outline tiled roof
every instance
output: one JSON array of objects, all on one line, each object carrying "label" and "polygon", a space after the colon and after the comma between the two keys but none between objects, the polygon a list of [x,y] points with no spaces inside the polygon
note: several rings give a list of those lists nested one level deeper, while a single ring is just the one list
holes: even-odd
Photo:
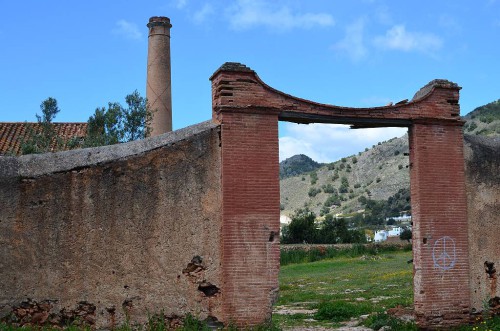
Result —
[{"label": "tiled roof", "polygon": [[[41,128],[40,124],[36,123],[20,122],[11,122],[13,123],[0,122],[0,155],[10,154],[19,155],[20,151],[20,146],[23,139],[27,139],[29,135],[29,131],[28,127],[32,127],[35,131],[39,131]],[[87,130],[87,123],[53,123],[56,133],[65,140],[75,137],[84,137]]]}]

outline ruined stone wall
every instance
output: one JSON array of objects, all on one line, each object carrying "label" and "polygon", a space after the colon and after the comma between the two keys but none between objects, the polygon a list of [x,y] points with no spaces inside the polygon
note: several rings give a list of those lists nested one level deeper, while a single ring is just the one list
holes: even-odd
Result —
[{"label": "ruined stone wall", "polygon": [[491,138],[465,135],[465,160],[467,180],[466,182],[468,203],[468,213],[470,265],[470,285],[472,309],[479,312],[489,308],[500,313],[500,288],[496,281],[500,270],[500,138]]},{"label": "ruined stone wall", "polygon": [[221,203],[219,126],[206,122],[195,126],[138,142],[97,148],[51,154],[0,158],[0,317],[15,322],[49,322],[62,325],[82,321],[100,328],[122,324],[127,317],[131,323],[145,323],[149,315],[162,312],[171,319],[190,313],[202,319],[212,316],[220,319],[221,282],[220,259]]}]

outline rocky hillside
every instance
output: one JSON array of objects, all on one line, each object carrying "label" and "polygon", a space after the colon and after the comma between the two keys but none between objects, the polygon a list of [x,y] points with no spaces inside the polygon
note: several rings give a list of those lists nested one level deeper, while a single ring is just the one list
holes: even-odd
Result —
[{"label": "rocky hillside", "polygon": [[387,199],[401,189],[409,187],[408,152],[408,146],[407,135],[400,138],[395,138],[379,144],[356,155],[350,156],[329,164],[324,165],[313,171],[286,178],[280,181],[282,214],[291,215],[298,208],[308,207],[317,214],[350,212],[358,210],[362,206],[358,201],[360,196],[378,200]]},{"label": "rocky hillside", "polygon": [[486,136],[491,136],[500,135],[500,100],[495,101],[475,109],[464,117],[467,122],[464,128],[464,133],[468,134],[472,134]]},{"label": "rocky hillside", "polygon": [[[320,165],[304,155],[291,157],[280,164],[280,169],[293,169],[294,176],[291,170],[283,173],[280,183],[281,191],[281,213],[290,216],[299,208],[307,207],[318,215],[329,213],[351,213],[363,207],[358,200],[363,196],[370,199],[379,200],[385,200],[396,193],[401,189],[409,188],[408,149],[408,140],[406,135],[379,144],[356,155],[350,156],[329,164]],[[500,100],[477,108],[463,118],[467,121],[464,127],[464,133],[483,136],[500,136]],[[317,168],[306,170],[309,165],[317,164]]]}]

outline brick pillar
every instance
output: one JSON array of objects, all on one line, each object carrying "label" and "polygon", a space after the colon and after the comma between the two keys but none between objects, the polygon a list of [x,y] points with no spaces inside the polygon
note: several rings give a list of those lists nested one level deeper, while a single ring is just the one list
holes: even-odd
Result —
[{"label": "brick pillar", "polygon": [[221,137],[222,145],[222,197],[223,201],[222,212],[222,272],[223,278],[222,287],[224,322],[244,326],[258,325],[271,319],[272,305],[278,289],[279,257],[279,205],[280,201],[279,180],[278,113],[277,112],[247,109],[241,112],[229,109],[225,109],[215,117],[222,123]]},{"label": "brick pillar", "polygon": [[461,123],[450,125],[446,123],[415,123],[409,129],[411,169],[410,173],[413,228],[414,276],[414,298],[415,310],[419,326],[427,328],[441,328],[467,322],[470,308],[469,285],[468,235],[463,148],[463,136]]}]

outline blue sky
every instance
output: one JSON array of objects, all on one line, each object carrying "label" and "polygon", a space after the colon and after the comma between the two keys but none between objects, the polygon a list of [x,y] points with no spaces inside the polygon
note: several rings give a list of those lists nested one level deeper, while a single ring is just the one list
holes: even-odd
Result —
[{"label": "blue sky", "polygon": [[[12,1],[0,0],[3,15],[0,21],[0,90],[2,101],[0,121],[33,121],[42,101],[50,96],[57,99],[61,110],[55,121],[86,121],[98,106],[105,106],[110,101],[124,102],[125,95],[136,89],[145,96],[147,45],[147,22],[150,16],[169,16],[173,25],[171,32],[173,105],[173,125],[175,130],[211,118],[210,76],[223,62],[232,61],[244,63],[256,71],[262,79],[272,87],[302,98],[341,106],[370,107],[411,98],[418,89],[434,78],[445,78],[463,86],[460,103],[463,115],[478,106],[500,98],[500,0],[455,1],[322,0],[310,1],[288,0],[225,0],[73,1]],[[355,153],[380,141],[402,135],[405,130],[392,128],[373,130],[348,130],[342,126],[280,123],[280,155],[282,159],[298,153],[304,153],[319,161],[330,161]]]}]

